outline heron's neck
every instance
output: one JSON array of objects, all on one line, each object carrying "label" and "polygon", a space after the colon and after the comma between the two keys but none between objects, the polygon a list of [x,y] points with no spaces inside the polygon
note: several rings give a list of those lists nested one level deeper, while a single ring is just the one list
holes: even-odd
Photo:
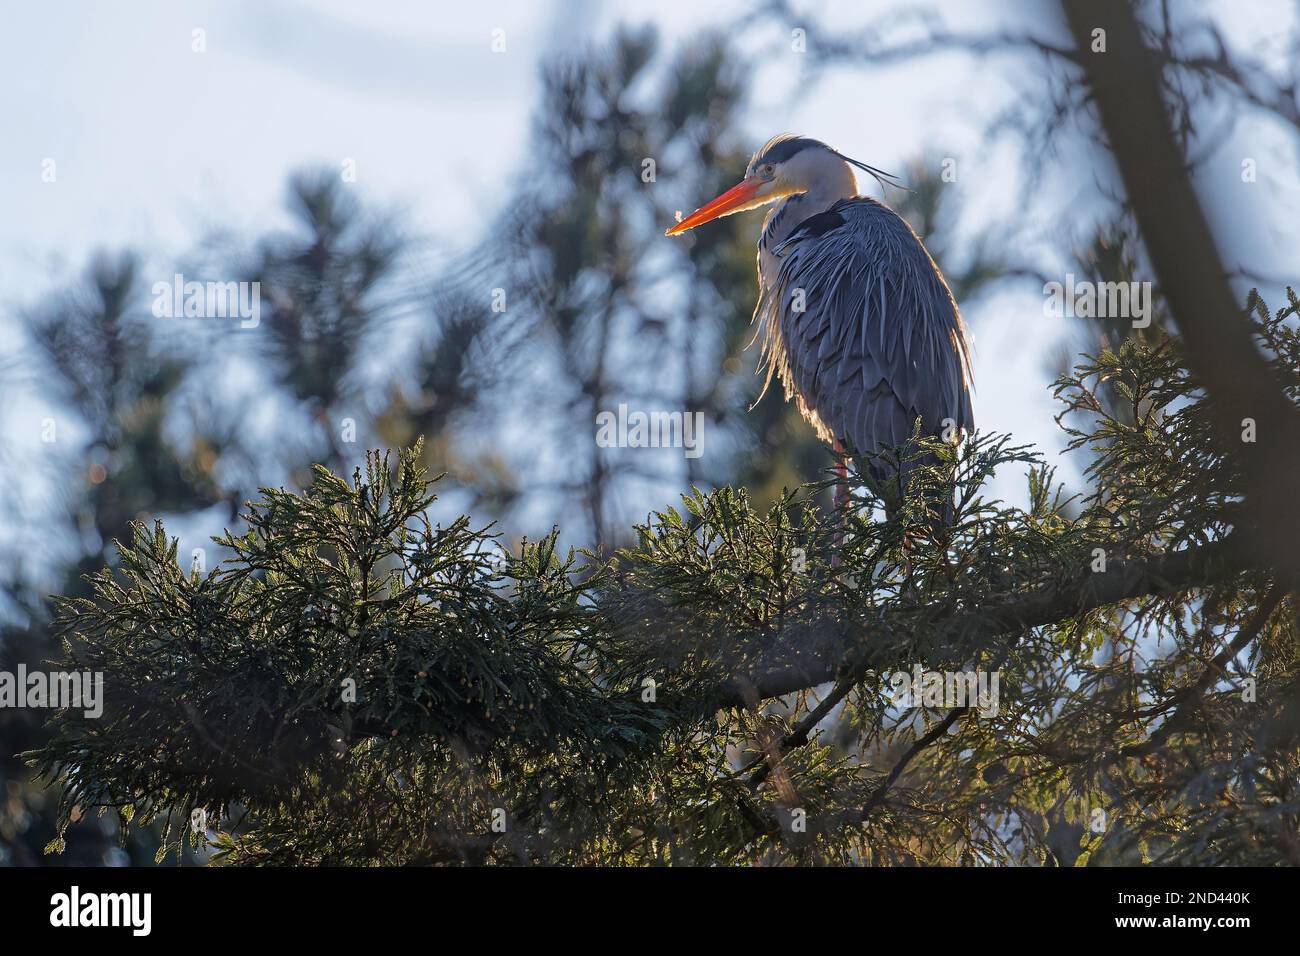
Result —
[{"label": "heron's neck", "polygon": [[[798,224],[809,217],[825,211],[837,202],[857,195],[856,179],[846,163],[839,161],[835,166],[816,178],[807,191],[791,195],[774,206],[765,221],[764,236],[774,245],[788,236]],[[773,235],[766,235],[770,229]]]},{"label": "heron's neck", "polygon": [[857,184],[850,169],[844,164],[844,175],[820,178],[805,192],[793,194],[772,206],[765,220],[760,242],[760,259],[771,255],[771,251],[785,239],[802,222],[810,217],[826,211],[837,202],[857,196]]}]

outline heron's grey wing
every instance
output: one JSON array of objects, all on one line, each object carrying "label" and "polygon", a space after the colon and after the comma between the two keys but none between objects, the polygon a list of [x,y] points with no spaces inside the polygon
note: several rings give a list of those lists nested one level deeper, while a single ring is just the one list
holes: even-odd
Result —
[{"label": "heron's grey wing", "polygon": [[868,460],[884,446],[904,444],[911,436],[916,418],[921,418],[922,434],[939,436],[951,425],[958,432],[973,432],[968,338],[957,307],[943,277],[919,239],[904,220],[887,207],[868,198],[846,200],[802,222],[775,251],[783,260],[776,280],[765,290],[756,313],[763,323],[764,359],[805,415],[825,440],[839,439]]}]

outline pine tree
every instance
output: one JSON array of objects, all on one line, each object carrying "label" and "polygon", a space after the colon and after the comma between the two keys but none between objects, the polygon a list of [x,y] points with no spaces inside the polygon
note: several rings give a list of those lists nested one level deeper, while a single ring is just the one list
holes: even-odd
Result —
[{"label": "pine tree", "polygon": [[[93,576],[93,595],[62,602],[63,667],[105,672],[108,706],[99,721],[61,711],[50,743],[29,755],[42,774],[64,783],[64,818],[110,808],[125,821],[167,820],[169,847],[210,842],[216,860],[234,863],[644,863],[837,862],[908,863],[1154,861],[1204,864],[1297,862],[1297,620],[1284,569],[1268,567],[1239,540],[1240,463],[1215,451],[1205,396],[1172,341],[1130,342],[1086,360],[1056,385],[1074,445],[1091,449],[1093,490],[1070,509],[1035,454],[1004,436],[979,435],[955,454],[956,517],[946,547],[918,547],[908,530],[928,523],[920,487],[899,519],[886,521],[868,497],[846,530],[811,506],[812,486],[758,511],[742,489],[695,493],[636,528],[638,543],[609,559],[558,550],[554,534],[505,554],[491,529],[428,523],[433,494],[415,447],[392,461],[376,452],[348,481],[320,467],[306,492],[265,489],[246,515],[246,530],[220,539],[234,557],[206,575],[185,573],[162,526],[137,527],[118,567]],[[1274,315],[1253,295],[1248,320],[1294,402],[1300,394],[1300,298]],[[999,674],[997,699],[897,699],[897,674],[925,671]],[[985,498],[984,485],[998,466],[1026,466],[1030,505],[1022,510]],[[1129,403],[1125,415],[1110,414],[1098,394],[1103,386]],[[194,810],[206,811],[206,831],[191,828]],[[1059,844],[1064,827],[1078,831],[1076,846]]]}]

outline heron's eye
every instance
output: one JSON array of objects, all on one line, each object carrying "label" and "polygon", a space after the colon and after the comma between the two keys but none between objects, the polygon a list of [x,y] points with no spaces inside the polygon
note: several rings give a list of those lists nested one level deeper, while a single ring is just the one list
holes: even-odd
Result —
[{"label": "heron's eye", "polygon": [[761,169],[761,174],[764,179],[770,180],[774,177],[775,167],[771,164],[765,164]]}]

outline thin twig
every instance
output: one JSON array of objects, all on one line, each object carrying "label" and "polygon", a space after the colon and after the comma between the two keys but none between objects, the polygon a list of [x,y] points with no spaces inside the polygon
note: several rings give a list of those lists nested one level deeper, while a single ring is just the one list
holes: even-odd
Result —
[{"label": "thin twig", "polygon": [[782,755],[790,750],[804,745],[809,742],[811,732],[831,710],[836,705],[844,698],[855,685],[855,681],[846,679],[839,682],[805,718],[770,751],[765,751],[753,759],[741,772],[747,772],[760,763],[764,764],[749,778],[748,785],[751,790],[756,790],[766,779],[774,768],[780,765]]},{"label": "thin twig", "polygon": [[953,709],[927,733],[917,740],[892,769],[886,779],[873,794],[861,811],[861,819],[865,821],[874,809],[879,806],[890,789],[913,759],[920,753],[946,733],[961,714],[969,709],[968,705]]}]

